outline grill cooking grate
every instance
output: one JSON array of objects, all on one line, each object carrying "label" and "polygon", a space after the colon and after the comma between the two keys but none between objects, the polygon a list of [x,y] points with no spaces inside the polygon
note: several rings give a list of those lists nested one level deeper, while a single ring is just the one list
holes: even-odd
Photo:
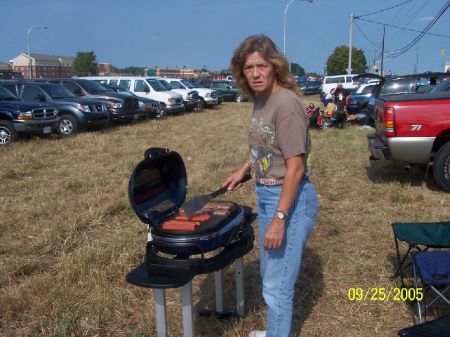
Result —
[{"label": "grill cooking grate", "polygon": [[148,209],[143,213],[145,218],[149,219],[150,221],[154,223],[158,223],[161,219],[166,217],[177,211],[178,208],[175,203],[168,199],[165,200],[152,207]]}]

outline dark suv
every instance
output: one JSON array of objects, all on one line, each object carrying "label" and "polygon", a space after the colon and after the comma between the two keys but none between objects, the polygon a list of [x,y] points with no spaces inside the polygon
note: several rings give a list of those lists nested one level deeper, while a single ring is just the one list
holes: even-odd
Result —
[{"label": "dark suv", "polygon": [[51,134],[52,128],[58,123],[58,110],[54,105],[45,103],[25,102],[20,102],[15,95],[5,88],[0,86],[0,146],[7,145],[15,140],[19,133],[42,134]]},{"label": "dark suv", "polygon": [[108,125],[108,111],[106,107],[107,100],[101,99],[93,99],[77,97],[60,85],[50,83],[14,81],[6,81],[0,84],[16,94],[22,101],[33,102],[49,102],[55,104],[59,111],[59,121],[56,130],[61,136],[70,136],[75,134],[79,131],[91,126],[104,126]]},{"label": "dark suv", "polygon": [[61,85],[75,95],[75,96],[89,98],[99,98],[107,100],[107,108],[109,112],[109,118],[111,122],[132,122],[135,114],[140,114],[139,107],[139,103],[137,98],[132,96],[126,97],[112,91],[106,89],[100,85],[100,84],[90,80],[75,78],[60,78],[58,79],[45,79],[44,81]]},{"label": "dark suv", "polygon": [[433,87],[441,82],[445,78],[449,75],[445,73],[433,73],[429,73],[415,74],[400,76],[384,80],[381,84],[377,93],[377,97],[381,97],[389,95],[407,94],[414,93],[424,93],[428,91]]},{"label": "dark suv", "polygon": [[404,94],[412,94],[425,93],[429,91],[438,84],[448,77],[448,73],[438,72],[424,72],[426,73],[402,75],[386,78],[382,78],[380,82],[377,86],[377,89],[374,96],[369,100],[367,107],[369,117],[374,121],[374,107],[376,104],[376,99],[381,99],[388,96]]},{"label": "dark suv", "polygon": [[229,81],[223,80],[221,81],[212,81],[210,84],[209,88],[214,90],[222,94],[224,102],[225,101],[229,101],[240,102],[247,101],[248,97],[242,94],[234,81]]}]

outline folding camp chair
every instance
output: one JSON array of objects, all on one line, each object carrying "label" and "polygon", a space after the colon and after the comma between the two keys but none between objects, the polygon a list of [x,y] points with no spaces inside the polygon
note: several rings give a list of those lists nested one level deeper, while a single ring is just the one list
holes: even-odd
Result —
[{"label": "folding camp chair", "polygon": [[411,253],[413,265],[414,285],[416,289],[422,289],[423,298],[416,300],[417,307],[420,323],[423,323],[426,312],[428,310],[436,304],[438,300],[442,300],[450,306],[450,251],[431,251],[413,252]]},{"label": "folding camp chair", "polygon": [[[411,265],[407,262],[409,254],[412,250],[425,251],[431,248],[450,248],[450,221],[446,222],[414,223],[393,223],[392,226],[394,235],[398,264],[398,268],[393,277],[394,279],[400,274],[402,287],[405,287],[404,277],[405,275],[405,268]],[[401,257],[399,246],[399,241],[405,241],[408,245],[407,252]]]},{"label": "folding camp chair", "polygon": [[435,320],[420,324],[400,330],[398,333],[399,336],[404,337],[450,337],[450,315],[446,315]]}]

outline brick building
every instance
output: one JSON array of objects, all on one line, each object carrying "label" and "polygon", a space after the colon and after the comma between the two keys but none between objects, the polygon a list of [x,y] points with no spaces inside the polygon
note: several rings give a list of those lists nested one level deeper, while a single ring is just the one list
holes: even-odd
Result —
[{"label": "brick building", "polygon": [[[27,53],[23,53],[11,60],[13,70],[22,73],[25,78],[57,77],[72,77],[71,65],[74,60],[74,57],[58,56],[42,54],[35,54],[31,53],[30,58]],[[31,75],[30,73],[30,59],[31,61]]]}]

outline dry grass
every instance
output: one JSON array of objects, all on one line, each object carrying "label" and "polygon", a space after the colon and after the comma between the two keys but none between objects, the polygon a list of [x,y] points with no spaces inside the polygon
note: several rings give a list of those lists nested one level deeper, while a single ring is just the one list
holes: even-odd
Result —
[{"label": "dry grass", "polygon": [[[220,108],[183,116],[115,128],[105,131],[87,132],[70,139],[26,139],[0,151],[2,159],[0,205],[0,336],[155,336],[155,328],[152,290],[127,285],[124,275],[143,260],[147,230],[130,208],[127,196],[128,179],[135,164],[140,161],[146,148],[154,146],[170,148],[180,153],[187,166],[191,195],[210,192],[245,159],[247,148],[247,126],[251,112],[251,103],[225,103]],[[420,170],[405,173],[399,165],[383,162],[369,164],[365,132],[350,126],[343,130],[313,131],[314,163],[313,177],[321,199],[319,218],[305,254],[302,276],[299,280],[295,314],[295,329],[305,336],[395,336],[397,329],[413,324],[413,315],[409,305],[401,302],[349,302],[346,291],[351,287],[397,287],[399,282],[389,280],[393,270],[394,246],[390,223],[397,221],[436,221],[450,219],[450,195],[439,191],[431,180],[424,184]],[[246,337],[250,330],[263,327],[265,311],[260,294],[257,249],[244,258],[246,316],[227,320],[195,316],[196,336]],[[194,278],[194,302],[196,309],[214,306],[212,274]],[[167,296],[170,337],[182,336],[179,290],[168,290]],[[250,183],[225,198],[254,207],[254,196]],[[225,293],[234,294],[233,268],[226,268],[224,275]],[[225,299],[225,306],[234,307],[233,294]],[[305,104],[314,99],[317,104],[317,97],[306,97]]]}]

